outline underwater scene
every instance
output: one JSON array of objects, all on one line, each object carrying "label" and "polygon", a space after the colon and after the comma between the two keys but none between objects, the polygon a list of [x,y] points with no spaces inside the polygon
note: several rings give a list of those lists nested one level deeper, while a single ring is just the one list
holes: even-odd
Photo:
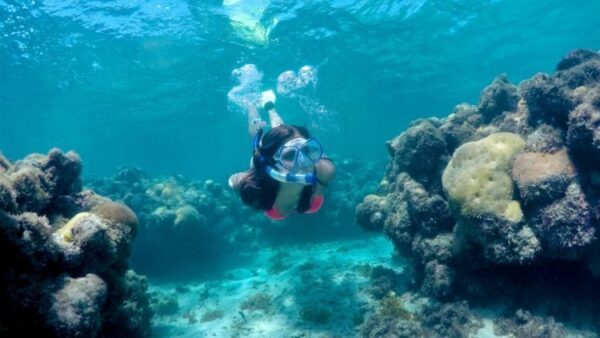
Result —
[{"label": "underwater scene", "polygon": [[357,337],[600,337],[600,1],[436,0],[112,0],[0,0],[0,337],[307,337],[326,338]]}]

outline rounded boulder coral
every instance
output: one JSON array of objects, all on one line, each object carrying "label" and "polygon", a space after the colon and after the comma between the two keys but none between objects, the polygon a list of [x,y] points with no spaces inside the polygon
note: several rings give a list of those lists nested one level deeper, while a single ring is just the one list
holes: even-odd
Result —
[{"label": "rounded boulder coral", "polygon": [[523,215],[519,202],[512,199],[513,193],[513,183],[509,175],[511,161],[517,152],[524,148],[525,144],[524,140],[518,135],[509,133],[496,133],[478,141],[466,143],[455,151],[442,176],[443,186],[450,200],[460,206],[460,213],[464,216],[475,216],[481,214],[489,214],[515,222],[521,221]]},{"label": "rounded boulder coral", "polygon": [[568,155],[566,148],[559,151],[554,153],[525,152],[517,155],[514,162],[512,170],[512,176],[518,186],[521,198],[527,203],[542,203],[553,200],[560,197],[565,191],[567,187],[577,173]]}]

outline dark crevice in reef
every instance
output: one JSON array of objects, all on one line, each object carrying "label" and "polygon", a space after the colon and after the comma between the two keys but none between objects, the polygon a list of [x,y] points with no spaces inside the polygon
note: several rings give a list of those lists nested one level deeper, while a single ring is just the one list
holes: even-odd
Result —
[{"label": "dark crevice in reef", "polygon": [[467,299],[471,305],[479,307],[493,307],[523,309],[542,312],[552,316],[559,320],[571,321],[580,317],[597,315],[600,311],[598,304],[600,300],[600,289],[598,285],[598,279],[590,274],[586,265],[580,262],[572,262],[556,260],[544,259],[534,265],[530,266],[506,266],[484,267],[480,269],[466,271],[460,270],[456,273],[462,277],[463,282],[459,282],[456,288],[455,299]]}]

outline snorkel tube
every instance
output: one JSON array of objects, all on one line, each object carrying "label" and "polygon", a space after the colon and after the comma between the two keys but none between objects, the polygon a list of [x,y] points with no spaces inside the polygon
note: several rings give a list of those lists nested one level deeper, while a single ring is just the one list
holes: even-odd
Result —
[{"label": "snorkel tube", "polygon": [[317,178],[314,172],[312,173],[301,174],[297,173],[285,172],[278,170],[271,166],[267,166],[266,169],[267,172],[270,177],[280,182],[285,183],[297,183],[305,185],[316,185],[317,181]]}]

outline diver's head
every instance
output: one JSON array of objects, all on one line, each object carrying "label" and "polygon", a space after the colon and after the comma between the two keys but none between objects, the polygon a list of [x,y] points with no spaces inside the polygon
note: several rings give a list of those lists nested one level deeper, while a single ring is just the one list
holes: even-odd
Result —
[{"label": "diver's head", "polygon": [[306,128],[294,126],[282,125],[272,129],[264,135],[256,147],[257,148],[253,159],[255,168],[261,170],[277,181],[284,183],[294,182],[304,184],[315,184],[315,178],[314,173],[316,164],[320,159],[322,155],[322,149],[319,143],[315,140],[311,138]]}]

